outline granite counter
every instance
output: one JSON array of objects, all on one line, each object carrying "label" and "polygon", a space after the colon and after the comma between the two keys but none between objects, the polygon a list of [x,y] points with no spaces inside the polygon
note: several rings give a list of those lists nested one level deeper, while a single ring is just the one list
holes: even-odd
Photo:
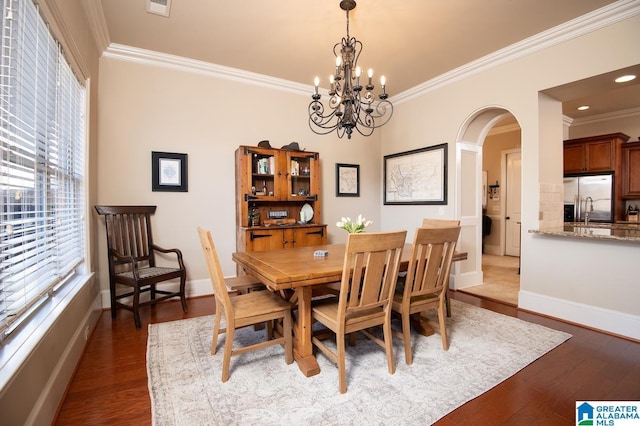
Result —
[{"label": "granite counter", "polygon": [[530,233],[551,236],[572,238],[621,241],[631,242],[640,244],[640,224],[615,224],[593,223],[588,224],[573,222],[569,222],[562,226],[550,228],[534,229],[527,231]]}]

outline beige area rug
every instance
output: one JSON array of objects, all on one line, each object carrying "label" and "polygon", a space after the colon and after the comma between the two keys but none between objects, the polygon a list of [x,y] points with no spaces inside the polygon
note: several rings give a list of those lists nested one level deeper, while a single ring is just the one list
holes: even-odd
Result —
[{"label": "beige area rug", "polygon": [[[448,319],[450,350],[443,351],[438,333],[429,337],[414,336],[414,364],[406,365],[400,339],[394,338],[394,351],[397,367],[394,376],[387,372],[385,350],[360,335],[355,346],[347,346],[347,394],[339,394],[337,366],[321,354],[317,356],[322,372],[310,378],[303,377],[295,362],[288,366],[284,360],[283,347],[277,346],[232,357],[229,382],[221,383],[221,338],[216,356],[210,356],[213,316],[149,325],[147,366],[153,425],[390,425],[431,424],[461,405],[487,391],[571,337],[567,334],[452,300],[452,317]],[[238,331],[236,337],[245,343],[264,338],[264,332],[246,328]]]}]

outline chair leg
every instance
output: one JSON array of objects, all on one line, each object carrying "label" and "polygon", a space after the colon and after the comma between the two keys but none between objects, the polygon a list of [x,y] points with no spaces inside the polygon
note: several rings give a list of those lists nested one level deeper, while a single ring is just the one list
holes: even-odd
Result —
[{"label": "chair leg", "polygon": [[110,289],[111,309],[111,315],[112,319],[116,319],[116,287],[115,283],[111,279],[110,282]]},{"label": "chair leg", "polygon": [[356,332],[352,332],[354,333],[351,333],[347,336],[348,340],[350,346],[355,346],[356,344]]},{"label": "chair leg", "polygon": [[274,337],[274,320],[268,320],[270,321],[266,321],[266,340],[272,340]]},{"label": "chair leg", "polygon": [[184,313],[187,313],[187,307],[185,290],[186,282],[186,276],[182,276],[180,280],[180,296],[182,307]]},{"label": "chair leg", "polygon": [[445,290],[445,294],[446,310],[447,317],[451,317],[451,310],[449,292],[448,294],[448,290],[449,289]]},{"label": "chair leg", "polygon": [[440,305],[438,309],[439,326],[442,342],[443,350],[447,351],[449,347],[448,342],[446,327],[445,319],[445,315],[442,304]]},{"label": "chair leg", "polygon": [[234,334],[235,334],[235,328],[228,324],[225,339],[224,353],[223,360],[222,378],[222,382],[226,382],[229,378],[230,362],[232,354]]},{"label": "chair leg", "polygon": [[291,364],[293,361],[293,348],[292,325],[292,319],[290,310],[286,310],[285,312],[283,324],[283,331],[285,339],[285,360],[287,364]]},{"label": "chair leg", "polygon": [[133,310],[134,320],[136,328],[139,329],[141,328],[141,322],[139,310],[140,293],[140,289],[137,285],[134,289],[133,300],[133,307],[132,305]]},{"label": "chair leg", "polygon": [[211,349],[211,355],[215,355],[217,351],[217,344],[219,332],[219,329],[221,321],[221,316],[220,309],[216,309],[218,311],[215,316],[213,333]]},{"label": "chair leg", "polygon": [[345,336],[338,333],[336,334],[337,356],[339,374],[339,385],[340,393],[346,393],[347,389],[346,382],[346,374],[345,351]]},{"label": "chair leg", "polygon": [[393,355],[392,338],[392,331],[391,327],[390,314],[388,314],[387,319],[383,325],[383,330],[385,346],[386,356],[387,356],[388,370],[390,374],[395,374],[395,364]]},{"label": "chair leg", "polygon": [[402,331],[404,347],[405,355],[405,360],[407,365],[411,365],[412,363],[411,333],[411,327],[410,316],[408,312],[402,312]]}]

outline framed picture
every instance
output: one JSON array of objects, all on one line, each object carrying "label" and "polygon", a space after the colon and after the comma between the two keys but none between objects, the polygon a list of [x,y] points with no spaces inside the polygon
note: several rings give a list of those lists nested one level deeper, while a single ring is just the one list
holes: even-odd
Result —
[{"label": "framed picture", "polygon": [[152,191],[161,191],[184,192],[188,192],[187,179],[187,154],[159,152],[152,151]]},{"label": "framed picture", "polygon": [[336,197],[360,197],[360,186],[359,165],[353,164],[346,164],[336,163]]},{"label": "framed picture", "polygon": [[447,205],[447,143],[385,156],[384,157],[384,205],[410,205],[414,204],[431,205]]}]

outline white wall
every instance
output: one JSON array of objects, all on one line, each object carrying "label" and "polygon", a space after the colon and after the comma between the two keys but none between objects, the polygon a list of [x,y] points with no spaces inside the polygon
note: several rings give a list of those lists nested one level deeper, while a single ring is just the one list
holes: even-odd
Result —
[{"label": "white wall", "polygon": [[[546,260],[538,255],[557,246],[567,257],[565,273],[581,283],[581,303],[590,308],[630,314],[633,322],[638,316],[638,307],[631,312],[625,303],[606,302],[600,297],[602,283],[592,269],[609,266],[591,263],[582,265],[580,249],[566,252],[567,241],[533,237],[525,231],[539,226],[541,185],[561,183],[563,125],[560,102],[538,94],[540,90],[640,63],[640,52],[635,41],[640,39],[640,18],[634,17],[497,66],[488,66],[481,72],[425,90],[424,94],[395,104],[394,118],[372,137],[339,140],[334,136],[316,136],[307,128],[307,112],[310,91],[283,91],[279,88],[222,79],[211,73],[118,59],[107,55],[101,61],[97,202],[103,204],[147,203],[158,205],[155,224],[157,243],[182,248],[189,270],[190,287],[208,280],[195,233],[196,225],[211,228],[222,258],[225,275],[233,275],[236,269],[230,257],[235,247],[233,152],[240,144],[254,145],[267,138],[276,148],[295,140],[308,150],[321,152],[323,222],[329,223],[329,242],[343,242],[346,235],[333,224],[342,216],[356,216],[359,212],[375,220],[372,230],[413,229],[425,217],[453,218],[456,211],[456,139],[465,120],[487,107],[503,108],[514,115],[522,129],[523,182],[522,289],[528,296],[521,299],[521,307],[548,313],[536,298],[557,299],[560,306],[578,299],[557,286],[551,286],[564,271],[546,267]],[[382,206],[382,156],[441,143],[449,143],[448,202],[447,206]],[[189,193],[153,193],[150,188],[150,154],[152,150],[189,153]],[[335,198],[335,166],[336,162],[361,164],[361,198]],[[638,299],[639,293],[631,278],[638,273],[632,265],[621,265],[615,272],[621,299]],[[640,250],[638,245],[611,245],[604,257],[617,256],[622,259]],[[105,245],[101,234],[99,279],[104,292],[107,288]],[[625,335],[629,321],[624,319],[625,329],[601,327]],[[557,316],[571,320],[576,318],[561,311]]]},{"label": "white wall", "polygon": [[[521,288],[520,307],[587,324],[610,331],[640,339],[640,306],[628,300],[640,300],[640,287],[636,284],[640,269],[631,259],[640,259],[640,244],[591,243],[531,236],[526,230],[538,228],[540,213],[540,188],[542,184],[562,184],[562,147],[563,133],[560,103],[537,93],[541,90],[640,63],[640,51],[636,41],[640,39],[640,18],[636,16],[619,23],[485,70],[467,78],[434,88],[423,95],[396,105],[397,113],[383,135],[383,154],[446,142],[450,144],[449,165],[456,164],[455,151],[456,135],[467,117],[485,108],[498,106],[512,112],[522,128],[522,150],[523,168],[522,263]],[[412,208],[386,206],[382,208],[382,227],[389,228],[404,223],[417,223],[421,215],[437,217],[440,213],[436,207]],[[450,191],[450,202],[443,214],[450,215],[457,196]],[[573,303],[580,303],[582,315],[576,315]],[[605,321],[607,315],[615,317],[617,321]],[[402,141],[400,148],[390,141]],[[602,296],[603,291],[611,292],[607,298]],[[550,300],[556,305],[552,310]]]},{"label": "white wall", "polygon": [[[275,149],[296,140],[303,149],[320,152],[322,207],[322,222],[328,224],[328,238],[330,242],[345,242],[346,233],[334,225],[343,216],[356,216],[361,213],[375,222],[370,230],[379,230],[379,210],[381,165],[379,132],[368,138],[353,136],[352,140],[336,138],[335,134],[320,136],[312,133],[308,125],[307,107],[313,87],[294,93],[276,88],[231,81],[186,65],[181,69],[164,65],[160,57],[156,63],[143,63],[107,54],[100,60],[99,136],[96,204],[152,204],[158,206],[154,219],[154,241],[162,246],[180,248],[183,252],[188,273],[188,293],[193,294],[211,289],[196,230],[197,225],[210,229],[216,242],[225,276],[235,276],[235,266],[230,257],[235,250],[235,212],[234,151],[241,145],[254,146],[266,138]],[[151,187],[151,151],[188,153],[188,192],[152,192]],[[359,164],[361,176],[360,198],[335,197],[335,163]],[[102,221],[100,218],[98,277],[105,296],[108,292],[106,245]]]}]

